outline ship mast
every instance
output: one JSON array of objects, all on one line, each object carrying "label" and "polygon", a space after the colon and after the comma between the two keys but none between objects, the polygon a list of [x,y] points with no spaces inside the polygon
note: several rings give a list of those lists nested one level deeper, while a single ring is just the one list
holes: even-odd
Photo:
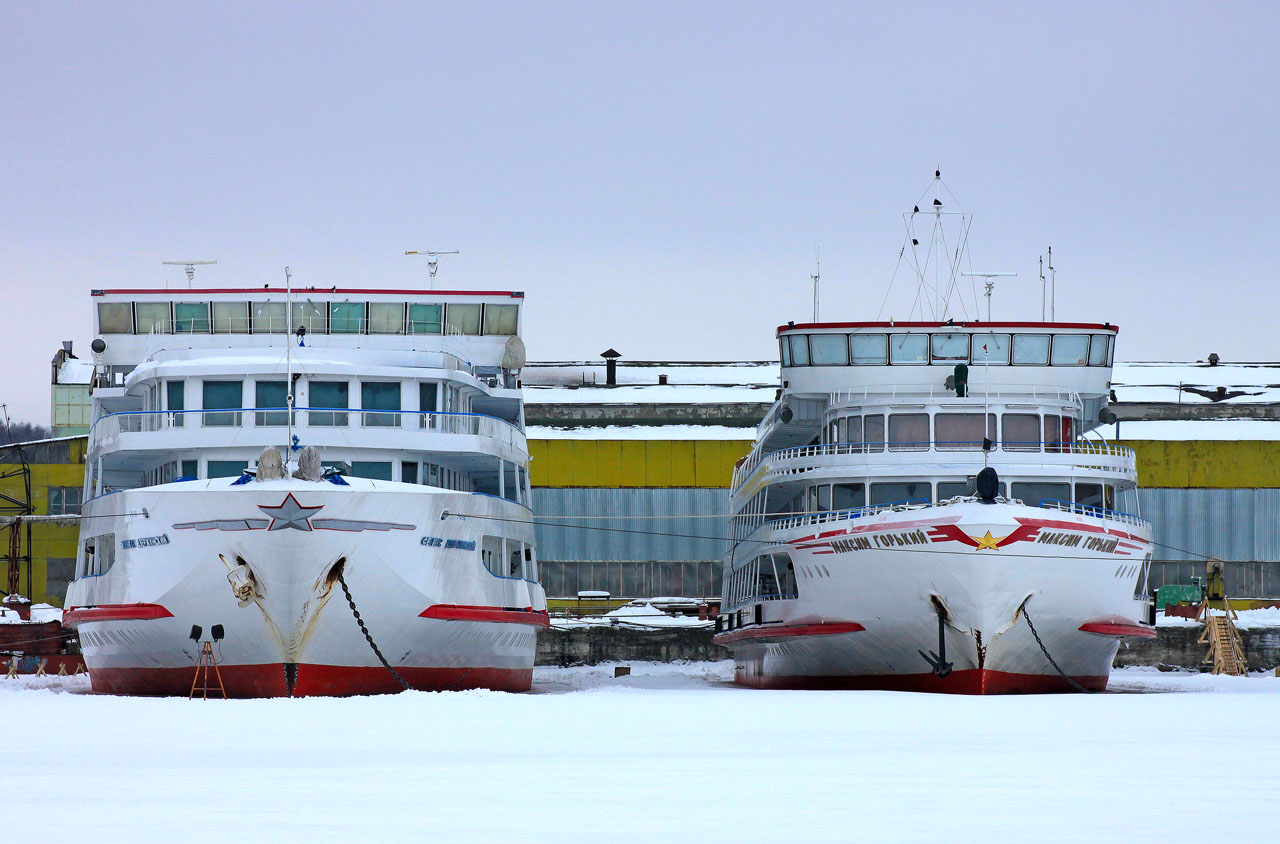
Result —
[{"label": "ship mast", "polygon": [[283,462],[286,469],[286,476],[293,443],[292,429],[294,409],[294,385],[292,373],[291,346],[293,342],[291,288],[291,270],[287,265],[285,269],[286,283],[286,385],[287,393],[286,397],[287,413],[286,428],[287,434]]}]

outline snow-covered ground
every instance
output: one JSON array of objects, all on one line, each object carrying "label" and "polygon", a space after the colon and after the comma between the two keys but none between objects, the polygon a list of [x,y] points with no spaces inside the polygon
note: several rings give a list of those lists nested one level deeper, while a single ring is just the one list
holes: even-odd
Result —
[{"label": "snow-covered ground", "polygon": [[0,772],[9,837],[45,841],[458,841],[651,842],[673,840],[760,842],[928,841],[932,842],[1197,840],[1274,841],[1280,816],[1280,735],[1273,729],[1280,693],[1278,677],[1232,678],[1128,669],[1113,672],[1114,691],[1163,693],[972,698],[877,692],[767,692],[733,687],[730,663],[636,664],[630,676],[614,679],[612,666],[536,670],[534,694],[416,693],[375,698],[224,701],[127,699],[86,694],[83,678],[0,679],[0,708],[8,721]]}]

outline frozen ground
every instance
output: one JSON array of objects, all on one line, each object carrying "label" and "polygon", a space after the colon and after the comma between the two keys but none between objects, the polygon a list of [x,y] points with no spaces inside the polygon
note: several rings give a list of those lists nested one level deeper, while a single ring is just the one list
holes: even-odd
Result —
[{"label": "frozen ground", "polygon": [[1275,728],[1280,680],[1116,670],[1111,695],[972,698],[869,692],[765,692],[732,687],[729,663],[662,665],[636,663],[629,677],[613,679],[613,666],[537,670],[535,694],[417,693],[376,698],[224,701],[126,699],[86,694],[83,679],[0,679],[0,706],[8,727],[0,762],[7,837],[44,841],[284,841],[823,842],[880,841],[985,842],[1203,840],[1274,841],[1280,816],[1280,739]]}]

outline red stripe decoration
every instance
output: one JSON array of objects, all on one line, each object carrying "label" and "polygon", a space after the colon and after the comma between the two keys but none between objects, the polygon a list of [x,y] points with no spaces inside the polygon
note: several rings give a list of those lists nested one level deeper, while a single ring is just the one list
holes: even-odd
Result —
[{"label": "red stripe decoration", "polygon": [[1154,628],[1140,625],[1130,620],[1119,617],[1111,617],[1094,620],[1084,623],[1078,629],[1083,632],[1117,638],[1156,638],[1157,633]]},{"label": "red stripe decoration", "polygon": [[419,617],[442,620],[473,621],[499,623],[522,624],[545,628],[550,626],[549,614],[545,611],[535,611],[531,608],[516,609],[484,606],[452,605],[433,605],[422,612]]},{"label": "red stripe decoration", "polygon": [[745,640],[762,640],[767,641],[783,638],[808,636],[835,635],[865,631],[865,626],[855,622],[838,622],[801,625],[788,625],[753,628],[718,634],[712,638],[716,644],[724,645]]},{"label": "red stripe decoration", "polygon": [[983,322],[972,320],[953,325],[937,322],[885,322],[881,321],[863,322],[801,323],[777,326],[778,335],[801,330],[851,328],[959,328],[989,329],[996,328],[1047,328],[1080,329],[1103,332],[1118,332],[1118,326],[1102,324],[1082,323],[1030,322]]},{"label": "red stripe decoration", "polygon": [[107,621],[148,620],[173,617],[173,614],[161,605],[146,603],[136,603],[132,604],[100,605],[67,609],[63,614],[63,624],[76,625],[84,623]]}]

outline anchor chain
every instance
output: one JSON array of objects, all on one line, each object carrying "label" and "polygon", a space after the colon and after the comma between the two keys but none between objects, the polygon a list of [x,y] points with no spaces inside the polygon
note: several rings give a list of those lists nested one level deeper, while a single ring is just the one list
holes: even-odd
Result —
[{"label": "anchor chain", "polygon": [[1040,649],[1054,669],[1076,690],[1083,693],[1092,693],[1092,690],[1086,688],[1081,685],[1065,672],[1048,652],[1036,630],[1026,610],[1024,605],[1021,609],[1022,614]]},{"label": "anchor chain", "polygon": [[368,643],[381,662],[405,691],[411,690],[410,686],[392,666],[384,656],[372,637],[356,606],[342,573],[338,573],[337,580],[341,587],[355,619]]}]

